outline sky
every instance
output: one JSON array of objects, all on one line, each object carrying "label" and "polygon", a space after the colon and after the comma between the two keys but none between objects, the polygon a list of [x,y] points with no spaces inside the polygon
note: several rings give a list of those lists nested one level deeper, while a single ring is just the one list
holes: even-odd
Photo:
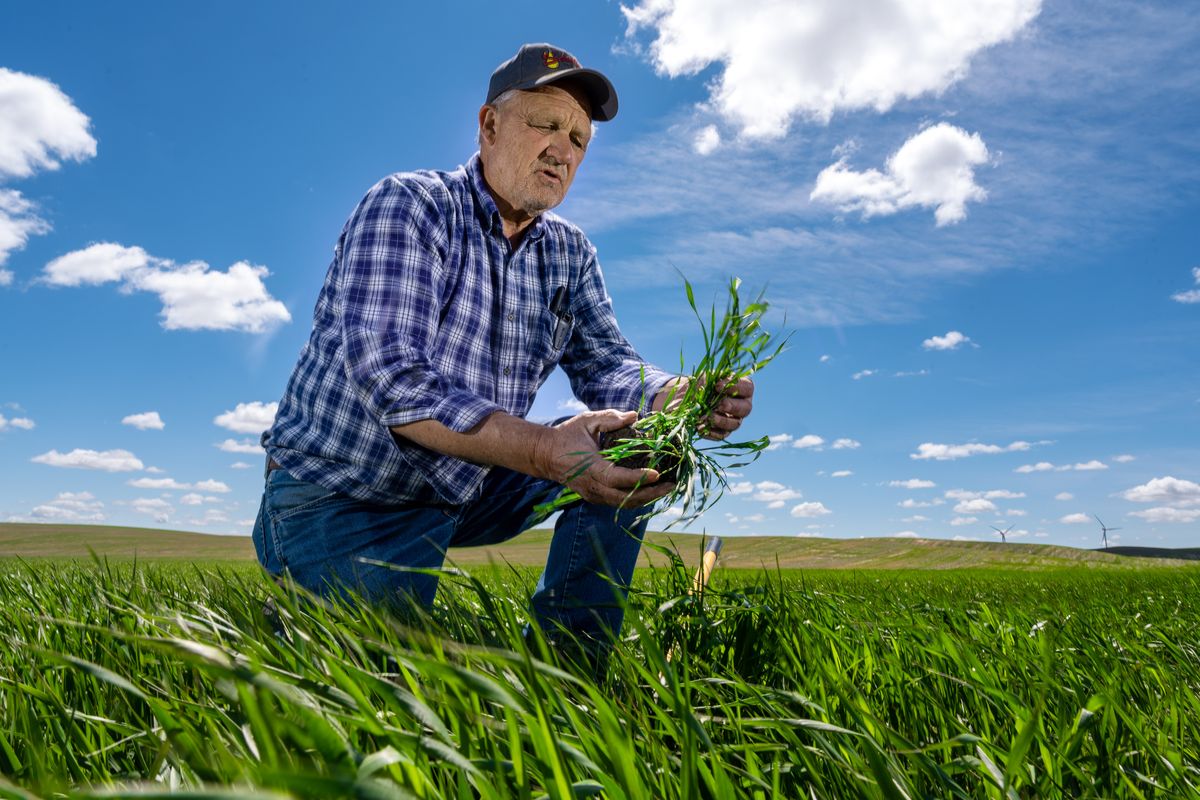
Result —
[{"label": "sky", "polygon": [[[772,304],[766,327],[791,334],[787,350],[757,376],[754,410],[741,432],[773,443],[757,462],[728,475],[729,491],[690,529],[722,534],[999,540],[1100,547],[1104,520],[1110,545],[1200,546],[1200,29],[1187,3],[1104,0],[639,0],[545,5],[513,2],[382,3],[16,4],[0,13],[0,521],[111,524],[248,535],[261,497],[263,453],[257,445],[309,333],[312,309],[342,225],[368,187],[393,171],[455,168],[473,155],[477,115],[492,70],[525,42],[553,42],[609,76],[621,97],[617,119],[601,125],[561,212],[593,240],[623,331],[647,359],[674,370],[699,358],[699,331],[679,275],[691,280],[701,305],[718,304],[731,276]],[[579,408],[561,371],[540,392],[529,418],[546,421]]]}]

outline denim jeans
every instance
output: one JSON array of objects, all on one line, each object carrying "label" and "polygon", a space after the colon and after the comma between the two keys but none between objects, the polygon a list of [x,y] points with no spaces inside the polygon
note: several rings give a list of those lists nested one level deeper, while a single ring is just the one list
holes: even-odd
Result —
[{"label": "denim jeans", "polygon": [[[414,600],[428,607],[433,602],[438,582],[437,574],[399,570],[367,563],[373,560],[395,566],[432,570],[441,568],[447,548],[496,544],[512,538],[545,518],[534,515],[534,507],[555,498],[563,486],[497,467],[491,468],[477,497],[463,506],[418,504],[384,505],[360,500],[296,479],[283,469],[270,470],[252,536],[260,563],[273,575],[288,574],[298,584],[315,593],[330,596],[351,589],[373,602],[393,603]],[[581,639],[601,640],[620,631],[626,597],[646,527],[645,509],[623,509],[578,502],[564,509],[557,520],[546,564],[531,599],[534,618],[552,638],[560,628]]]}]

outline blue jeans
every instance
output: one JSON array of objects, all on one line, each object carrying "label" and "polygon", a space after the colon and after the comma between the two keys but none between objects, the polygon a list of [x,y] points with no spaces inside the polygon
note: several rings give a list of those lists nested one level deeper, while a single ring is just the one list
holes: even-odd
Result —
[{"label": "blue jeans", "polygon": [[[427,607],[432,604],[438,584],[438,575],[393,569],[364,562],[376,561],[402,567],[436,570],[442,566],[447,548],[496,544],[512,538],[545,518],[534,515],[533,508],[554,498],[564,487],[496,466],[490,470],[477,497],[463,506],[417,504],[385,505],[359,500],[295,478],[283,469],[270,470],[252,536],[260,563],[273,575],[288,574],[298,584],[325,597],[351,589],[371,601],[402,604],[411,599]],[[547,561],[532,597],[533,617],[551,636],[561,628],[582,639],[601,639],[620,630],[628,590],[646,527],[645,509],[623,509],[578,502],[563,510],[556,523]]]}]

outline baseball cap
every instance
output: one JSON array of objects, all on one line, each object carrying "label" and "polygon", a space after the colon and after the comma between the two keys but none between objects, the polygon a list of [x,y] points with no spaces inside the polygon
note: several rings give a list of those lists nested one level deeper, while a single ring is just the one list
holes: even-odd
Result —
[{"label": "baseball cap", "polygon": [[590,102],[593,119],[597,121],[611,120],[616,115],[618,103],[616,92],[608,78],[598,71],[583,68],[575,57],[565,50],[546,43],[530,43],[522,46],[514,56],[497,67],[491,78],[485,103],[490,103],[506,91],[514,89],[525,90],[569,79],[577,83],[586,93]]}]

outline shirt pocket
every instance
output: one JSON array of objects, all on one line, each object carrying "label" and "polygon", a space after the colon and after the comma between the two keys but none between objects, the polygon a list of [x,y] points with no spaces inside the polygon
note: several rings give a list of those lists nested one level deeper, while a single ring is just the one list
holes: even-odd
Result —
[{"label": "shirt pocket", "polygon": [[574,317],[567,311],[557,314],[547,308],[540,312],[537,330],[537,344],[534,350],[541,364],[538,380],[539,385],[545,380],[561,360],[574,332]]}]

